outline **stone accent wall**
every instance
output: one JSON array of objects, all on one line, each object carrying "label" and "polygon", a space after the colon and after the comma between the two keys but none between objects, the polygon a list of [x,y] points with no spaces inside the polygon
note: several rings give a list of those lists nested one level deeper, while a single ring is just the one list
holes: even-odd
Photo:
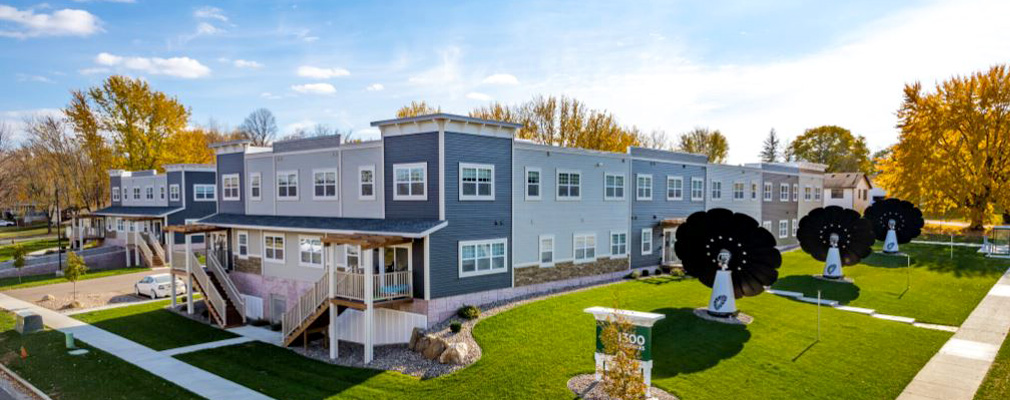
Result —
[{"label": "stone accent wall", "polygon": [[628,258],[611,258],[609,259],[600,259],[593,263],[577,264],[570,262],[559,263],[551,267],[540,267],[534,266],[514,269],[514,286],[519,287],[549,282],[602,274],[621,271],[628,271]]},{"label": "stone accent wall", "polygon": [[235,271],[252,274],[261,275],[262,273],[262,262],[261,258],[257,257],[250,257],[243,259],[237,256],[234,256],[234,261]]}]

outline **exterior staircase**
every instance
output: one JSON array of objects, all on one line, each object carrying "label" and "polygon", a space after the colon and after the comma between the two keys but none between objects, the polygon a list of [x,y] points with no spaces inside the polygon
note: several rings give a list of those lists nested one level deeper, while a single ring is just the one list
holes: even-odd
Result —
[{"label": "exterior staircase", "polygon": [[[190,270],[193,280],[193,287],[190,292],[197,291],[202,293],[211,319],[221,327],[227,328],[244,325],[246,321],[244,301],[236,289],[228,276],[220,266],[215,257],[207,256],[208,265],[206,269],[200,263],[194,253],[189,253]],[[175,274],[186,275],[186,252],[174,252],[172,269]]]},{"label": "exterior staircase", "polygon": [[152,237],[149,233],[140,233],[141,240],[137,243],[143,257],[144,264],[150,268],[161,268],[166,266],[166,262],[165,251],[159,242]]},{"label": "exterior staircase", "polygon": [[[300,338],[306,343],[308,333],[316,328],[328,325],[328,318],[319,318],[325,316],[331,306],[330,295],[329,272],[325,270],[323,276],[307,291],[300,296],[298,302],[282,315],[283,346],[288,346]],[[346,307],[342,307],[337,310],[342,311]]]}]

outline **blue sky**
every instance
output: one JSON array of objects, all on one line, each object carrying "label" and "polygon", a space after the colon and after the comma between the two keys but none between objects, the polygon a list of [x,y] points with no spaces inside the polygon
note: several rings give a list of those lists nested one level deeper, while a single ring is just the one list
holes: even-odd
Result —
[{"label": "blue sky", "polygon": [[1006,62],[1010,32],[1002,18],[1010,14],[1006,1],[847,1],[591,2],[493,1],[443,2],[278,2],[102,1],[0,2],[0,118],[14,125],[27,114],[57,110],[68,102],[68,91],[88,87],[115,73],[146,78],[155,88],[177,97],[192,110],[193,122],[202,125],[211,119],[236,127],[250,111],[263,106],[273,111],[283,132],[320,122],[361,137],[376,137],[368,122],[391,117],[398,106],[421,99],[458,114],[492,100],[519,102],[538,94],[566,94],[584,100],[592,107],[613,111],[623,123],[647,130],[662,129],[670,138],[697,125],[720,129],[730,138],[732,163],[753,162],[762,139],[772,127],[788,139],[817,124],[839,124],[867,137],[874,150],[896,141],[895,118],[903,84],[919,80],[927,83]]}]

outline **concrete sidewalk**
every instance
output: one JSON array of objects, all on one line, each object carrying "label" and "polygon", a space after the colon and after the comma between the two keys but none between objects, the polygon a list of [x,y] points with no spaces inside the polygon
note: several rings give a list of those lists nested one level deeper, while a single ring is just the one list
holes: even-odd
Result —
[{"label": "concrete sidewalk", "polygon": [[1009,269],[988,293],[954,335],[921,370],[898,398],[900,400],[948,399],[953,400],[971,400],[984,379],[1010,329],[1010,271]]},{"label": "concrete sidewalk", "polygon": [[61,314],[0,293],[0,308],[9,310],[30,309],[41,315],[46,326],[65,332],[72,332],[76,338],[94,347],[109,353],[178,385],[196,394],[211,400],[242,399],[269,400],[270,398],[250,389],[173,358],[169,355],[158,352],[122,337]]}]

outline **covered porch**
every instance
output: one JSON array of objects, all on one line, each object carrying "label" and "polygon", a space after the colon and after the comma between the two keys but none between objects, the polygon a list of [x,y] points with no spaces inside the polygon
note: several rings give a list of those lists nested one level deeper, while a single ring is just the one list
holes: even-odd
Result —
[{"label": "covered porch", "polygon": [[676,241],[676,233],[679,226],[686,222],[686,218],[666,218],[660,221],[659,227],[662,231],[662,266],[667,267],[681,267],[682,263],[676,254],[674,248]]}]

